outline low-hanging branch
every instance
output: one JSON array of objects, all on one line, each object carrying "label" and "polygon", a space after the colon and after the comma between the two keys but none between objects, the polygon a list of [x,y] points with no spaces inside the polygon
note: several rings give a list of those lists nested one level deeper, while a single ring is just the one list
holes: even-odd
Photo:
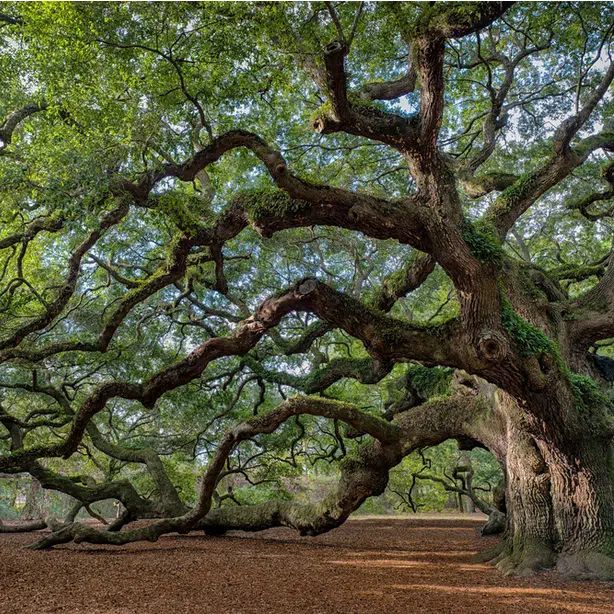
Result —
[{"label": "low-hanging branch", "polygon": [[[245,355],[269,329],[277,325],[283,316],[294,310],[310,311],[361,340],[373,355],[390,360],[402,359],[406,351],[416,359],[430,362],[445,362],[451,358],[439,359],[443,352],[442,335],[437,329],[428,330],[406,324],[367,308],[358,301],[340,293],[313,279],[307,279],[297,284],[284,294],[264,301],[252,317],[242,322],[231,337],[209,339],[180,361],[163,369],[141,384],[117,381],[100,384],[81,405],[74,417],[70,431],[62,443],[19,450],[0,458],[0,468],[4,469],[43,457],[69,457],[76,449],[92,417],[104,408],[109,399],[116,397],[139,401],[147,407],[152,407],[161,395],[191,381],[200,375],[210,362],[224,356]],[[454,327],[446,327],[448,336],[445,344],[449,349],[449,356],[462,363],[467,359],[461,347],[454,343]],[[392,335],[397,345],[391,347],[389,341]]]},{"label": "low-hanging branch", "polygon": [[[32,548],[41,549],[72,541],[120,545],[141,540],[155,541],[162,535],[172,532],[184,533],[196,529],[217,533],[233,529],[260,530],[274,526],[290,526],[307,535],[313,535],[327,531],[339,525],[369,496],[381,494],[386,486],[389,470],[414,449],[455,436],[466,434],[488,437],[479,425],[478,399],[461,393],[458,397],[429,403],[409,415],[404,414],[391,422],[364,412],[349,404],[316,397],[297,397],[286,400],[273,410],[236,426],[224,436],[201,479],[197,505],[181,516],[159,520],[141,528],[119,532],[103,531],[78,523],[74,523],[63,527],[33,544]],[[347,457],[341,466],[342,473],[337,489],[319,504],[301,505],[291,502],[276,501],[258,506],[221,507],[211,510],[212,497],[228,456],[239,443],[260,434],[271,433],[291,417],[306,414],[340,420],[359,431],[371,435],[376,441],[359,451],[356,457]],[[430,418],[427,427],[423,422],[426,413]]]}]

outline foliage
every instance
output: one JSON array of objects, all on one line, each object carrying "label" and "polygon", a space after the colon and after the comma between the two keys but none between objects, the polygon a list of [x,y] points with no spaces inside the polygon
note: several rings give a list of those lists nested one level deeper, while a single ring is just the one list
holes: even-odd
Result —
[{"label": "foliage", "polygon": [[[462,295],[449,276],[451,258],[403,297],[418,251],[393,239],[374,238],[349,229],[370,216],[365,198],[389,199],[399,214],[374,236],[403,227],[417,204],[418,187],[403,152],[352,133],[313,134],[313,118],[331,115],[333,105],[311,77],[323,66],[322,45],[338,38],[337,26],[325,6],[314,3],[2,3],[1,13],[18,18],[18,27],[0,21],[0,126],[13,111],[34,103],[42,107],[17,125],[8,144],[0,143],[0,344],[33,323],[33,329],[1,351],[19,350],[0,364],[0,409],[30,426],[24,430],[24,447],[55,445],[67,437],[75,414],[107,382],[141,384],[187,357],[192,361],[206,342],[220,343],[248,323],[256,328],[263,314],[252,315],[263,300],[311,276],[342,292],[373,319],[384,316],[374,308],[383,292],[396,296],[384,345],[395,347],[408,330],[430,331],[461,318]],[[480,177],[519,177],[501,193],[471,200],[458,189],[460,234],[477,262],[497,271],[502,285],[511,261],[515,270],[564,271],[557,288],[571,301],[587,292],[603,274],[603,258],[611,250],[612,216],[592,220],[568,205],[604,176],[599,172],[606,156],[596,151],[574,173],[540,196],[540,205],[527,210],[503,242],[488,215],[509,211],[535,184],[535,170],[552,158],[551,127],[583,100],[604,71],[602,58],[592,62],[608,32],[607,5],[518,3],[478,39],[474,34],[446,42],[446,103],[439,134],[443,161],[460,170],[483,148],[484,122],[493,101],[487,86],[504,82],[504,65],[495,58],[521,53],[529,40],[541,48],[517,64],[495,150],[479,170]],[[188,381],[147,406],[130,396],[111,398],[92,420],[104,440],[131,452],[153,450],[185,505],[195,503],[198,478],[228,429],[255,415],[262,416],[298,391],[352,403],[376,417],[406,397],[408,380],[422,400],[451,394],[452,369],[435,362],[373,365],[378,351],[342,329],[333,325],[297,352],[291,348],[322,323],[311,313],[293,309],[246,354],[221,355]],[[338,462],[355,453],[367,438],[350,436],[338,421],[305,415],[288,420],[276,432],[247,440],[231,454],[218,488],[222,506],[296,497],[302,501],[321,498],[338,477]],[[393,100],[368,100],[361,86],[394,82],[407,73],[408,42],[429,27],[447,27],[451,8],[445,3],[364,3],[358,20],[355,2],[334,7],[345,31],[356,28],[346,63],[350,107],[364,116],[388,113],[410,122],[419,108],[421,84]],[[144,463],[103,452],[88,431],[79,450],[68,459],[48,459],[45,466],[63,477],[88,478],[96,484],[128,482],[145,501],[155,501],[159,485]],[[557,344],[503,299],[501,318],[521,357],[551,355],[562,365]],[[595,382],[562,366],[581,405],[600,403],[603,395]],[[436,475],[444,478],[459,455],[454,442],[424,451]],[[449,496],[435,483],[420,482],[415,495],[422,509],[442,510]],[[424,459],[415,452],[392,473],[391,487],[405,492]],[[498,470],[492,458],[475,450],[470,454],[478,483],[492,483]],[[231,130],[258,135],[257,148],[219,149],[219,137]],[[15,516],[20,510],[13,495],[26,486],[1,480],[0,517]],[[306,218],[315,205],[330,214],[332,224],[287,228],[283,217]],[[343,224],[337,222],[342,207],[328,202],[336,187],[360,194]],[[125,196],[127,181],[135,184],[126,215],[104,231],[99,223]],[[584,128],[589,135],[608,123],[614,102],[606,96]],[[278,186],[266,168],[272,153],[262,149],[265,141],[288,162]],[[390,511],[398,502],[389,491],[379,500],[368,499],[362,510]],[[310,202],[290,195],[328,185],[326,197]],[[215,160],[193,175],[188,160],[209,155]],[[8,430],[1,426],[0,453],[10,454]],[[458,5],[456,18],[466,24],[474,7]],[[67,511],[67,500],[50,498],[47,503],[58,513]],[[189,240],[184,262],[172,260],[179,244]],[[247,218],[239,234],[230,233],[235,214]],[[48,320],[49,308],[66,294],[66,302]],[[613,344],[604,338],[598,352],[611,355]],[[536,303],[545,295],[529,280]],[[49,223],[44,231],[31,230],[43,219]],[[477,60],[482,53],[496,59],[486,64]],[[18,353],[42,352],[31,361]],[[75,253],[91,238],[75,265]],[[267,224],[284,231],[262,233]],[[327,380],[331,368],[342,374]]]},{"label": "foliage", "polygon": [[407,376],[413,386],[419,394],[421,398],[426,399],[436,396],[444,396],[449,392],[453,369],[442,367],[425,367],[421,365],[413,365],[408,368]]}]

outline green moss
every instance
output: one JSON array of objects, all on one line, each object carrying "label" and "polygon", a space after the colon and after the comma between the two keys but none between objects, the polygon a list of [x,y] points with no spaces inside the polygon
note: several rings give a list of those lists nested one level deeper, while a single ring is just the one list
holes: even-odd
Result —
[{"label": "green moss", "polygon": [[168,216],[177,227],[188,234],[192,234],[194,230],[203,227],[203,223],[208,213],[204,210],[202,201],[197,195],[191,195],[179,192],[168,192],[158,197],[157,202],[157,208]]},{"label": "green moss", "polygon": [[580,265],[566,264],[550,271],[550,275],[551,275],[560,280],[576,280],[580,281],[603,272],[604,264],[582,264]]},{"label": "green moss", "polygon": [[528,190],[531,189],[535,180],[535,175],[532,173],[526,173],[518,178],[511,186],[502,191],[500,195],[490,207],[487,216],[487,220],[493,220],[505,215],[515,208],[519,200],[524,197]]},{"label": "green moss", "polygon": [[282,190],[271,188],[257,189],[244,191],[235,198],[235,203],[242,205],[246,210],[250,221],[256,225],[260,222],[272,217],[281,218],[289,214],[296,214],[310,207],[310,204],[306,201],[291,198],[287,193]]},{"label": "green moss", "polygon": [[488,262],[499,265],[502,261],[503,257],[503,252],[501,242],[494,226],[483,220],[473,222],[465,220],[462,231],[462,237],[469,247],[472,254],[478,259],[483,262]]},{"label": "green moss", "polygon": [[380,287],[368,292],[365,298],[365,303],[370,307],[379,310],[382,303],[385,303],[388,297],[392,297],[396,298],[403,295],[407,283],[408,271],[413,263],[412,261],[408,266],[393,272],[386,276]]},{"label": "green moss", "polygon": [[317,120],[322,117],[329,117],[332,113],[332,106],[330,100],[321,105],[311,114],[310,118],[310,122],[313,123]]},{"label": "green moss", "polygon": [[531,267],[510,259],[510,260],[506,262],[506,274],[513,275],[522,291],[526,296],[531,298],[536,301],[542,301],[547,300],[547,296],[544,291],[535,283],[533,276],[535,269]]},{"label": "green moss", "polygon": [[[373,114],[380,114],[387,111],[386,106],[379,101],[374,101],[363,98],[359,95],[352,92],[348,92],[348,101],[351,107],[352,107],[357,111],[367,112]],[[326,101],[311,114],[310,119],[311,123],[313,123],[322,117],[333,118],[333,109],[331,101]]]},{"label": "green moss", "polygon": [[559,370],[568,381],[580,409],[584,410],[595,407],[611,406],[611,402],[595,380],[587,376],[573,372],[564,361],[557,344],[544,333],[532,325],[515,312],[507,299],[502,299],[502,324],[513,339],[521,355],[526,356],[539,356],[543,354],[549,354],[554,360]]},{"label": "green moss", "polygon": [[388,275],[384,281],[384,285],[389,293],[394,296],[401,294],[407,284],[408,271],[405,269],[401,269]]},{"label": "green moss", "polygon": [[521,355],[526,356],[538,356],[545,353],[550,354],[557,359],[557,362],[561,362],[559,350],[555,342],[551,339],[543,332],[531,324],[519,315],[513,308],[508,299],[502,298],[502,311],[501,315],[502,325],[511,336]]},{"label": "green moss", "polygon": [[385,106],[382,102],[377,101],[367,100],[354,93],[350,92],[348,95],[348,100],[351,106],[357,108],[364,110],[379,112],[387,110]]},{"label": "green moss", "polygon": [[411,365],[408,370],[407,376],[414,388],[422,398],[427,399],[436,396],[445,396],[449,393],[451,380],[454,370],[446,367],[433,367],[431,368],[420,365]]},{"label": "green moss", "polygon": [[490,171],[477,176],[463,176],[461,180],[464,188],[471,196],[481,196],[493,190],[501,190],[515,180],[516,176],[508,173],[497,171]]},{"label": "green moss", "polygon": [[603,144],[611,143],[614,139],[614,131],[609,128],[611,127],[606,127],[606,129],[597,134],[589,136],[581,140],[579,144],[574,147],[574,152],[581,157],[586,156]]},{"label": "green moss", "polygon": [[529,190],[531,190],[536,180],[536,177],[534,173],[525,173],[518,178],[513,184],[502,192],[501,197],[507,202],[509,206],[516,203],[520,199],[524,197]]},{"label": "green moss", "polygon": [[590,377],[569,371],[567,375],[571,388],[580,408],[585,409],[589,409],[596,406],[601,406],[609,404],[609,400],[595,380]]},{"label": "green moss", "polygon": [[525,173],[518,178],[513,184],[502,192],[501,198],[509,202],[512,201],[516,201],[523,196],[532,185],[535,179],[534,174],[532,173]]},{"label": "green moss", "polygon": [[614,172],[614,160],[611,160],[606,163],[600,166],[599,171],[599,176],[609,181],[612,176]]}]

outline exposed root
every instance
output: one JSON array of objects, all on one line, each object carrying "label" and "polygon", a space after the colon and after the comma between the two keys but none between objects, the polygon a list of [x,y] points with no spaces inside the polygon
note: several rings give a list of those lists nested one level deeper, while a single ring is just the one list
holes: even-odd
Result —
[{"label": "exposed root", "polygon": [[506,541],[502,539],[499,543],[492,547],[479,552],[473,558],[474,561],[480,563],[493,562],[493,563],[497,561],[499,556],[503,553],[506,548]]},{"label": "exposed root", "polygon": [[569,578],[581,580],[614,580],[614,557],[594,550],[589,550],[576,553],[562,553],[558,554],[548,545],[538,541],[529,541],[516,548],[512,548],[508,540],[504,539],[496,545],[477,554],[473,560],[482,563],[490,562],[504,575],[530,576],[540,571],[554,568],[560,574]]},{"label": "exposed root", "polygon": [[561,574],[574,579],[591,580],[614,580],[614,558],[606,554],[597,551],[590,550],[577,553],[562,553],[559,557],[557,562],[556,569]]},{"label": "exposed root", "polygon": [[530,576],[542,570],[552,568],[556,560],[556,553],[548,544],[535,540],[527,540],[514,547],[510,538],[504,538],[493,547],[478,553],[474,558],[475,562],[490,563],[505,575]]},{"label": "exposed root", "polygon": [[505,549],[496,560],[495,567],[505,575],[530,576],[541,570],[552,568],[556,561],[556,553],[549,545],[539,541],[531,541],[526,541],[519,547],[512,549]]}]

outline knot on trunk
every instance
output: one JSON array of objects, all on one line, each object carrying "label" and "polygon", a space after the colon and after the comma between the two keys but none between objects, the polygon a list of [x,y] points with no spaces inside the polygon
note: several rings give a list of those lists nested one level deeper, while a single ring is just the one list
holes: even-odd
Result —
[{"label": "knot on trunk", "polygon": [[507,344],[503,335],[495,331],[487,331],[482,333],[478,341],[478,351],[482,358],[490,362],[500,361],[507,354]]},{"label": "knot on trunk", "polygon": [[325,133],[325,122],[323,118],[319,117],[314,120],[312,125],[315,132],[320,133]]},{"label": "knot on trunk", "polygon": [[323,134],[333,133],[339,131],[340,127],[340,122],[330,117],[323,115],[321,115],[313,120],[312,126],[315,132]]}]

